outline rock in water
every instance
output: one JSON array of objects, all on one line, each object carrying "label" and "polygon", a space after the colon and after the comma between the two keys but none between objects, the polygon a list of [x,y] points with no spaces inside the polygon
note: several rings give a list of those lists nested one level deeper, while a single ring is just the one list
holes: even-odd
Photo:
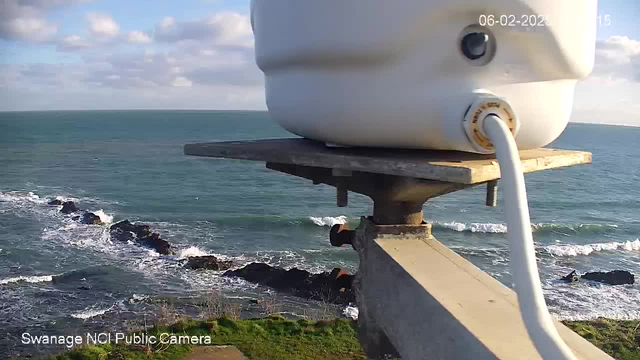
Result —
[{"label": "rock in water", "polygon": [[212,255],[207,255],[209,256],[189,257],[185,267],[192,269],[204,269],[217,271],[224,270],[228,270],[232,265],[232,261],[223,261],[218,259]]},{"label": "rock in water", "polygon": [[225,272],[224,276],[240,277],[248,281],[271,287],[279,291],[291,293],[297,296],[340,304],[347,304],[356,300],[351,289],[353,276],[338,268],[334,269],[331,273],[312,274],[304,270],[294,268],[289,270],[278,268],[262,263],[252,263],[240,269]]},{"label": "rock in water", "polygon": [[560,279],[561,280],[569,283],[578,282],[580,278],[579,277],[575,270]]},{"label": "rock in water", "polygon": [[110,228],[110,235],[113,240],[126,242],[127,241],[135,241],[135,243],[141,246],[150,248],[163,255],[171,255],[175,253],[175,250],[168,241],[161,239],[159,233],[153,233],[149,225],[143,224],[132,224],[127,219],[114,224]]},{"label": "rock in water", "polygon": [[73,201],[67,201],[63,203],[62,204],[63,208],[59,211],[64,214],[68,214],[80,211],[79,209]]},{"label": "rock in water", "polygon": [[110,227],[110,235],[113,240],[121,241],[123,242],[132,241],[138,238],[143,238],[152,234],[150,226],[142,224],[143,225],[135,225],[131,223],[127,220],[123,220],[115,224]]},{"label": "rock in water", "polygon": [[63,201],[58,199],[53,199],[48,202],[48,205],[52,205],[57,206],[63,205]]},{"label": "rock in water", "polygon": [[[123,220],[115,224],[110,227],[110,231],[112,238],[122,241],[132,240],[129,238],[123,240],[118,237],[122,234],[129,233],[133,234],[131,236],[135,235],[135,237],[140,238],[151,235],[152,233],[150,226],[145,224],[137,225],[131,223],[127,220]],[[128,238],[128,235],[124,236]]]},{"label": "rock in water", "polygon": [[174,254],[174,250],[168,241],[161,239],[159,233],[154,233],[137,239],[136,242],[142,246],[150,248],[156,250],[160,254],[165,255],[169,255]]},{"label": "rock in water", "polygon": [[104,225],[104,223],[99,216],[93,213],[89,212],[85,212],[82,217],[80,221],[81,223],[85,224],[94,225],[92,224],[99,225]]},{"label": "rock in water", "polygon": [[588,272],[581,276],[582,279],[595,281],[602,282],[607,284],[614,285],[634,284],[635,280],[634,275],[627,271],[619,270],[615,270],[608,272]]}]

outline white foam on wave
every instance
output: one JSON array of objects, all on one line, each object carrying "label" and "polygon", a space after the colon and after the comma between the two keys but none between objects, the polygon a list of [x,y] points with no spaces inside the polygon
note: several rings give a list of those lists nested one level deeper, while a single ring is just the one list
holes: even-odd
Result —
[{"label": "white foam on wave", "polygon": [[6,202],[19,203],[29,202],[33,203],[40,204],[46,203],[46,199],[39,198],[39,195],[35,194],[32,192],[20,192],[16,191],[14,192],[0,192],[0,201]]},{"label": "white foam on wave", "polygon": [[32,283],[49,282],[53,281],[53,276],[51,275],[45,275],[41,276],[21,276],[8,278],[4,279],[0,279],[0,285],[3,285],[11,283],[23,282]]},{"label": "white foam on wave", "polygon": [[507,226],[503,224],[485,223],[473,223],[467,224],[459,222],[451,221],[453,222],[436,222],[432,223],[432,224],[449,229],[460,232],[464,232],[466,231],[476,233],[507,233]]},{"label": "white foam on wave", "polygon": [[594,252],[611,251],[621,250],[624,251],[640,251],[640,238],[633,241],[587,244],[583,245],[577,244],[551,245],[543,247],[545,251],[554,256],[567,257],[572,257],[581,255],[585,256]]},{"label": "white foam on wave", "polygon": [[108,225],[112,223],[113,221],[113,216],[107,214],[101,209],[99,210],[94,212],[94,214],[98,216],[105,225]]},{"label": "white foam on wave", "polygon": [[[505,224],[497,223],[465,223],[452,221],[450,222],[431,222],[431,224],[440,227],[459,232],[488,233],[507,233],[508,228]],[[612,224],[579,224],[575,225],[567,224],[543,223],[536,224],[531,224],[532,231],[542,231],[546,230],[557,231],[563,231],[563,230],[572,232],[589,231],[605,231],[618,228],[618,225]]]},{"label": "white foam on wave", "polygon": [[92,249],[105,253],[110,253],[114,252],[114,245],[110,238],[108,227],[83,225],[73,220],[67,219],[65,225],[55,228],[45,228],[41,235],[41,239],[48,242],[52,241],[65,246],[69,246],[77,248]]},{"label": "white foam on wave", "polygon": [[603,284],[588,284],[581,283],[573,284],[559,283],[551,278],[543,283],[544,294],[551,313],[560,320],[571,320],[578,321],[593,320],[600,317],[617,320],[640,320],[640,308],[638,304],[640,300],[640,292],[636,286],[614,286]]},{"label": "white foam on wave", "polygon": [[323,217],[314,217],[312,216],[308,218],[316,225],[321,226],[329,226],[331,227],[337,224],[343,224],[347,222],[347,217],[345,216],[341,216],[333,217],[329,216]]},{"label": "white foam on wave", "polygon": [[91,308],[69,315],[74,318],[85,320],[93,317],[102,315],[113,309],[114,305],[110,307],[105,309],[95,309]]},{"label": "white foam on wave", "polygon": [[347,318],[353,319],[354,320],[358,320],[359,314],[359,309],[355,306],[351,304],[348,304],[343,310],[342,315]]},{"label": "white foam on wave", "polygon": [[196,246],[190,246],[192,247],[185,248],[180,250],[178,254],[178,259],[183,259],[191,257],[198,257],[211,255]]},{"label": "white foam on wave", "polygon": [[148,299],[149,299],[149,296],[147,295],[143,295],[133,294],[131,298],[129,299],[128,300],[130,304],[133,304],[143,302]]}]

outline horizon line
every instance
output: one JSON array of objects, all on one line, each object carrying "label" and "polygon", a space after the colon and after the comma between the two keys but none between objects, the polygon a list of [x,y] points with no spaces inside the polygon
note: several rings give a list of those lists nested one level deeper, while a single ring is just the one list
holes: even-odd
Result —
[{"label": "horizon line", "polygon": [[[33,113],[56,112],[142,112],[146,111],[151,112],[241,112],[268,113],[270,112],[267,110],[245,109],[164,109],[142,108],[138,108],[134,109],[65,109],[43,110],[0,110],[0,114],[7,113]],[[627,124],[613,123],[593,122],[577,120],[571,120],[567,123],[574,124],[586,124],[639,128],[640,124]]]}]

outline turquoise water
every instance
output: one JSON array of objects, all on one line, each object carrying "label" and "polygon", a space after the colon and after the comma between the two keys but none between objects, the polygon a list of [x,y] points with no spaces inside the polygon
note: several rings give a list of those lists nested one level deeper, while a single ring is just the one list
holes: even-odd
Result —
[{"label": "turquoise water", "polygon": [[[368,198],[352,193],[349,208],[335,208],[333,188],[267,170],[262,163],[196,158],[183,155],[182,145],[194,142],[282,137],[291,136],[270,121],[266,112],[111,111],[107,112],[50,112],[0,113],[0,328],[10,336],[1,345],[16,352],[20,332],[73,332],[79,329],[114,327],[144,311],[150,299],[195,297],[211,288],[220,289],[234,296],[259,296],[269,291],[237,280],[224,279],[215,273],[182,270],[179,259],[188,255],[215,254],[234,260],[240,265],[253,261],[264,261],[275,265],[321,271],[340,266],[355,272],[358,258],[352,249],[330,247],[328,240],[329,225],[346,220],[357,223],[359,216],[372,214],[372,203]],[[553,314],[562,319],[585,319],[603,316],[614,318],[640,318],[640,293],[637,286],[565,285],[553,280],[573,269],[584,271],[623,269],[640,274],[640,200],[638,185],[640,178],[640,128],[572,124],[552,147],[592,151],[595,164],[526,175],[537,253],[547,301]],[[484,188],[474,188],[432,200],[425,205],[425,218],[434,224],[434,233],[438,239],[510,287],[508,253],[502,209],[484,207]],[[104,219],[143,221],[180,249],[180,255],[166,257],[131,245],[109,242],[107,227],[80,225],[57,213],[57,207],[46,206],[46,199],[55,197],[75,200],[81,207],[95,212],[102,209]]]}]

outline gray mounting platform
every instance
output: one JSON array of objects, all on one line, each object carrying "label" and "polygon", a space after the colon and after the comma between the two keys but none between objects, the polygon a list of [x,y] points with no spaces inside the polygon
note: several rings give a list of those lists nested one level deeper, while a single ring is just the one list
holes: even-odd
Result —
[{"label": "gray mounting platform", "polygon": [[[298,138],[286,138],[249,141],[240,141],[188,144],[183,148],[186,155],[234,159],[262,161],[274,163],[299,165],[313,167],[338,169],[392,175],[462,184],[477,184],[500,179],[500,170],[494,156],[451,151],[417,150],[384,149],[374,148],[330,148],[319,142]],[[520,151],[520,155],[524,172],[532,172],[575,165],[591,163],[592,155],[587,152],[541,148],[540,149]]]}]

